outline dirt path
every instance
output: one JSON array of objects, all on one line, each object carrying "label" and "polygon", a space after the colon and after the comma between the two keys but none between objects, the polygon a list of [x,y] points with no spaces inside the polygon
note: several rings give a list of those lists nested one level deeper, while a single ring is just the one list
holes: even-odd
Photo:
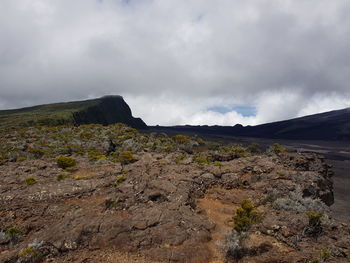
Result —
[{"label": "dirt path", "polygon": [[198,206],[204,210],[207,217],[216,225],[212,233],[212,239],[209,243],[209,246],[213,254],[213,258],[211,263],[224,263],[224,255],[222,249],[222,247],[225,242],[225,236],[229,234],[231,230],[232,226],[232,219],[234,212],[237,207],[235,204],[227,202],[222,201],[217,199],[214,193],[218,190],[213,189],[211,194],[206,194],[203,198],[198,200]]}]

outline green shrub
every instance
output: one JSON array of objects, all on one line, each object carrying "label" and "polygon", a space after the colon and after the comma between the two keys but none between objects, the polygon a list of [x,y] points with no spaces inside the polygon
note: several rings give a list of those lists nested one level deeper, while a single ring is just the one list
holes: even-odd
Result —
[{"label": "green shrub", "polygon": [[347,259],[350,263],[350,245],[347,249]]},{"label": "green shrub", "polygon": [[232,152],[234,156],[238,158],[243,157],[247,157],[249,155],[245,150],[244,148],[240,147],[235,147],[231,149],[231,154]]},{"label": "green shrub", "polygon": [[37,148],[32,148],[27,151],[32,154],[35,157],[33,158],[37,158],[37,159],[42,157],[42,155],[43,157],[45,153],[43,149]]},{"label": "green shrub", "polygon": [[320,226],[321,224],[321,222],[322,214],[318,213],[314,211],[307,211],[306,214],[308,216],[309,220],[309,226],[311,227]]},{"label": "green shrub", "polygon": [[260,145],[258,143],[254,142],[253,141],[250,145],[249,143],[248,150],[250,153],[256,153],[254,154],[259,153],[261,152]]},{"label": "green shrub", "polygon": [[269,153],[270,152],[277,154],[281,153],[286,152],[287,149],[279,144],[278,143],[274,143],[269,149]]},{"label": "green shrub", "polygon": [[16,161],[17,162],[22,162],[26,160],[26,158],[22,156],[21,156],[17,158]]},{"label": "green shrub", "polygon": [[322,234],[323,231],[321,223],[322,214],[318,213],[314,211],[310,211],[306,212],[307,215],[309,220],[308,225],[309,226],[305,227],[304,232],[306,235],[316,237]]},{"label": "green shrub", "polygon": [[200,165],[207,164],[210,162],[210,159],[204,154],[199,153],[199,154],[194,155],[193,157],[193,161]]},{"label": "green shrub", "polygon": [[65,156],[61,156],[57,158],[57,165],[61,168],[65,169],[67,168],[74,167],[77,163],[77,162],[74,158]]},{"label": "green shrub", "polygon": [[33,185],[37,183],[36,179],[33,177],[29,177],[25,179],[25,183],[28,185]]},{"label": "green shrub", "polygon": [[11,239],[15,239],[20,233],[21,235],[21,233],[20,229],[15,226],[14,226],[12,227],[11,227],[5,230],[4,234]]},{"label": "green shrub", "polygon": [[279,171],[277,172],[278,178],[284,178],[285,174],[284,172]]},{"label": "green shrub", "polygon": [[172,140],[176,143],[181,144],[185,144],[190,142],[190,138],[188,136],[179,134],[174,136],[173,135]]},{"label": "green shrub", "polygon": [[328,249],[327,248],[323,248],[322,250],[321,248],[320,258],[323,262],[329,259],[330,257],[330,253]]},{"label": "green shrub", "polygon": [[124,165],[127,164],[132,163],[136,161],[137,161],[137,160],[130,151],[122,151],[124,152],[120,152],[117,158],[114,159],[114,161],[119,162]]},{"label": "green shrub", "polygon": [[59,181],[61,181],[67,178],[69,176],[66,174],[62,173],[60,175],[59,173],[56,177],[56,180]]},{"label": "green shrub", "polygon": [[110,209],[116,206],[117,205],[117,201],[114,199],[108,198],[110,199],[106,199],[104,203],[105,209],[107,209],[105,210]]},{"label": "green shrub", "polygon": [[221,167],[222,165],[223,164],[219,161],[217,161],[213,162],[213,165],[216,166]]},{"label": "green shrub", "polygon": [[182,160],[183,160],[188,156],[186,154],[182,153],[180,154],[178,154],[175,159],[175,163],[178,164],[180,164]]},{"label": "green shrub", "polygon": [[32,248],[28,247],[28,248],[23,249],[18,255],[19,258],[28,259],[32,259],[37,257],[41,254],[34,248]]},{"label": "green shrub", "polygon": [[103,154],[93,154],[89,155],[89,158],[92,160],[96,160],[107,159],[107,156]]},{"label": "green shrub", "polygon": [[248,231],[252,225],[261,222],[262,218],[262,216],[256,209],[253,204],[251,200],[247,199],[245,199],[241,201],[241,207],[239,207],[236,211],[236,216],[232,219],[234,219],[234,224],[233,229],[239,233]]},{"label": "green shrub", "polygon": [[126,180],[126,177],[123,175],[119,175],[116,180],[114,184],[114,186],[118,186],[119,185]]}]

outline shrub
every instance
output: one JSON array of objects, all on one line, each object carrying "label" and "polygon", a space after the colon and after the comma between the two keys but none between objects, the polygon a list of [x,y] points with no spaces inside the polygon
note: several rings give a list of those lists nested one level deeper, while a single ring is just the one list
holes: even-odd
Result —
[{"label": "shrub", "polygon": [[15,226],[11,227],[5,230],[4,234],[11,239],[11,240],[16,238],[20,233],[21,235],[21,233],[20,229]]},{"label": "shrub", "polygon": [[347,259],[350,263],[350,245],[347,249]]},{"label": "shrub", "polygon": [[103,154],[93,154],[89,155],[89,156],[91,160],[96,160],[107,159],[107,156]]},{"label": "shrub", "polygon": [[37,148],[32,148],[27,151],[32,154],[33,154],[34,158],[41,158],[45,153],[43,149]]},{"label": "shrub", "polygon": [[221,167],[222,165],[223,164],[219,161],[217,161],[213,162],[213,165],[216,166]]},{"label": "shrub", "polygon": [[57,158],[57,165],[61,168],[65,169],[67,168],[74,167],[77,163],[77,162],[74,158],[65,156],[61,156]]},{"label": "shrub", "polygon": [[60,175],[59,173],[56,177],[56,180],[59,181],[61,181],[67,178],[69,176],[66,174],[62,173]]},{"label": "shrub", "polygon": [[40,257],[40,253],[34,248],[32,248],[28,247],[28,248],[23,249],[18,255],[19,258],[31,260],[33,260],[29,262],[35,262],[34,259]]},{"label": "shrub", "polygon": [[251,153],[259,153],[261,152],[260,145],[258,143],[255,142],[251,143],[248,147],[248,151]]},{"label": "shrub", "polygon": [[179,134],[172,137],[172,138],[175,143],[181,144],[185,144],[190,142],[190,138],[188,136]]},{"label": "shrub", "polygon": [[123,175],[119,175],[116,180],[114,184],[116,186],[117,186],[126,180],[126,177]]},{"label": "shrub", "polygon": [[248,231],[252,225],[261,222],[262,218],[261,214],[257,211],[253,204],[251,200],[247,199],[245,199],[241,201],[241,207],[239,207],[236,211],[236,216],[232,219],[234,219],[234,224],[233,229],[239,233]]},{"label": "shrub", "polygon": [[325,261],[329,259],[330,257],[330,253],[328,249],[327,248],[323,248],[322,250],[321,248],[320,259],[323,261]]},{"label": "shrub", "polygon": [[210,161],[206,155],[204,154],[199,153],[199,154],[194,155],[193,157],[193,161],[197,163],[198,164],[202,165],[204,164],[208,164]]},{"label": "shrub", "polygon": [[233,155],[237,158],[244,157],[248,156],[248,155],[244,148],[240,147],[233,147],[231,151]]},{"label": "shrub", "polygon": [[110,199],[106,199],[104,203],[105,209],[107,209],[105,210],[110,209],[116,206],[117,205],[117,201],[114,199],[108,198]]},{"label": "shrub", "polygon": [[22,162],[26,160],[26,158],[22,156],[19,157],[15,160],[18,162]]},{"label": "shrub", "polygon": [[273,208],[280,210],[294,211],[299,212],[314,211],[320,213],[326,212],[328,208],[326,206],[320,199],[314,199],[310,197],[305,197],[304,199],[301,189],[297,189],[296,191],[289,193],[289,195],[284,197],[277,198],[272,204]]},{"label": "shrub", "polygon": [[278,143],[274,143],[269,149],[269,152],[277,154],[284,152],[286,152],[287,149],[279,144]]},{"label": "shrub", "polygon": [[322,214],[318,213],[314,211],[309,211],[307,212],[306,213],[307,217],[308,215],[309,221],[309,226],[311,227],[320,226],[321,224],[321,220]]},{"label": "shrub", "polygon": [[119,162],[124,165],[127,164],[133,163],[134,162],[138,160],[132,155],[133,154],[129,151],[122,151],[124,152],[120,152],[117,158],[114,159],[114,161]]},{"label": "shrub", "polygon": [[188,156],[186,154],[182,153],[180,154],[178,154],[175,159],[175,163],[178,164],[180,164],[182,160],[183,160]]},{"label": "shrub", "polygon": [[309,226],[306,226],[304,230],[304,234],[309,235],[307,236],[312,236],[316,237],[322,234],[323,230],[321,224],[321,222],[322,214],[318,213],[314,211],[309,211],[305,213],[307,214],[309,220],[308,225]]},{"label": "shrub", "polygon": [[29,177],[25,179],[25,183],[28,185],[33,185],[37,183],[36,179],[33,177]]}]

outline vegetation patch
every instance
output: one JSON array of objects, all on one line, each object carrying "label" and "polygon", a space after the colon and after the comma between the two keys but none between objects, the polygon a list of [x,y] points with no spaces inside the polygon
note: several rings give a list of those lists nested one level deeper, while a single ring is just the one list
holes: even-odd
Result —
[{"label": "vegetation patch", "polygon": [[247,199],[245,199],[241,201],[241,206],[236,210],[236,214],[234,218],[233,217],[234,221],[233,230],[237,231],[239,233],[248,231],[251,227],[253,225],[258,223],[262,221],[262,216],[256,209],[253,204],[251,200]]},{"label": "vegetation patch", "polygon": [[61,181],[69,177],[68,176],[68,175],[64,173],[60,173],[62,174],[58,174],[56,177],[56,180],[59,181]]},{"label": "vegetation patch", "polygon": [[5,236],[6,236],[12,240],[17,238],[21,233],[21,230],[17,227],[15,226],[13,226],[9,228],[4,231]]},{"label": "vegetation patch", "polygon": [[268,151],[275,154],[279,154],[287,151],[287,148],[284,147],[277,143],[274,143],[269,149]]},{"label": "vegetation patch", "polygon": [[133,155],[131,151],[122,151],[124,152],[120,152],[117,158],[114,159],[115,162],[119,162],[124,165],[132,163],[137,161],[137,160]]},{"label": "vegetation patch", "polygon": [[77,163],[76,159],[71,157],[63,156],[61,156],[57,158],[57,164],[60,168],[65,169],[72,167],[74,167]]},{"label": "vegetation patch", "polygon": [[123,175],[119,175],[116,180],[114,184],[114,186],[118,186],[119,185],[126,180],[126,177]]},{"label": "vegetation patch", "polygon": [[25,179],[25,183],[30,186],[36,184],[37,182],[35,178],[33,177],[29,177]]}]

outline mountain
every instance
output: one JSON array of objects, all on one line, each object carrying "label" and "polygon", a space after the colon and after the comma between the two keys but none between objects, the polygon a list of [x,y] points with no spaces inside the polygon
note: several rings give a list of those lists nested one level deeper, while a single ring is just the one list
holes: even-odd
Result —
[{"label": "mountain", "polygon": [[245,126],[240,125],[230,126],[184,126],[162,127],[156,126],[158,127],[152,127],[157,130],[170,131],[185,132],[204,134],[226,135],[235,136],[281,139],[314,140],[350,140],[350,108],[332,111],[288,120],[275,122],[254,126]]},{"label": "mountain", "polygon": [[130,108],[124,100],[122,96],[115,95],[113,96],[105,96],[97,99],[60,103],[42,105],[12,110],[4,110],[0,111],[0,127],[22,127],[36,125],[49,125],[49,126],[65,124],[72,124],[76,125],[96,123],[106,125],[120,122],[139,129],[144,129],[148,126],[139,118],[134,118]]}]

